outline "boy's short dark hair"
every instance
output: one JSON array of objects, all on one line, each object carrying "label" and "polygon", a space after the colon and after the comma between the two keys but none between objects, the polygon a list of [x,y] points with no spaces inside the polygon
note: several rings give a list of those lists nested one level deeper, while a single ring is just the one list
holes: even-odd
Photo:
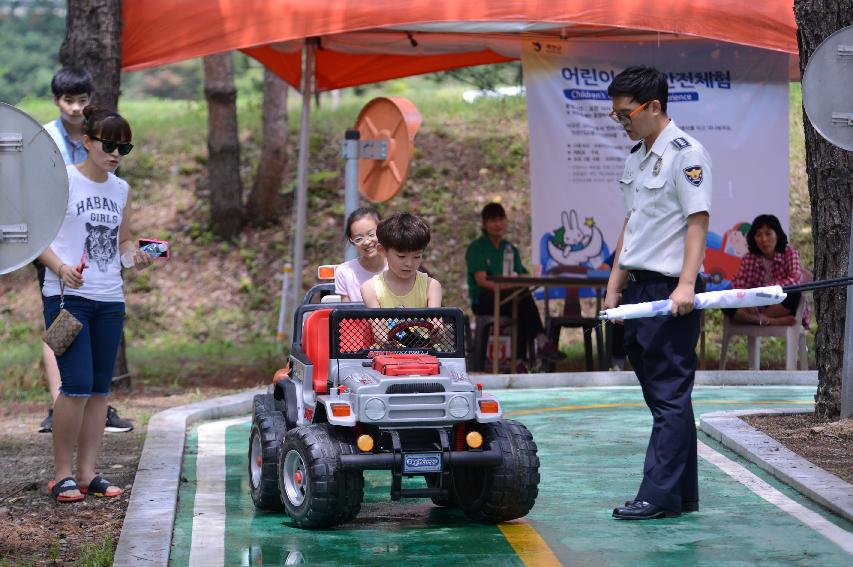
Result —
[{"label": "boy's short dark hair", "polygon": [[506,214],[505,210],[501,204],[496,202],[492,202],[484,206],[481,212],[481,218],[483,222],[493,219],[500,218],[506,218]]},{"label": "boy's short dark hair", "polygon": [[668,95],[668,84],[667,77],[660,71],[652,67],[644,66],[633,66],[627,68],[617,75],[608,87],[607,93],[611,98],[619,96],[630,96],[635,101],[641,104],[654,100],[659,100],[662,112],[666,115]]},{"label": "boy's short dark hair", "polygon": [[93,90],[93,79],[89,72],[84,69],[76,67],[63,67],[55,73],[51,82],[51,89],[54,97],[60,97],[66,95],[72,95],[91,94]]},{"label": "boy's short dark hair", "polygon": [[430,242],[431,236],[429,225],[420,217],[407,213],[399,213],[380,221],[376,232],[378,241],[386,250],[393,249],[399,252],[414,252],[424,250]]}]

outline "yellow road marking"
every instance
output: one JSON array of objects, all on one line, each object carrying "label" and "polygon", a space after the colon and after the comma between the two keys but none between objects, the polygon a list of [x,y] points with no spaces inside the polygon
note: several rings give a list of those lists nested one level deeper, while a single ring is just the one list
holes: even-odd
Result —
[{"label": "yellow road marking", "polygon": [[562,564],[544,540],[525,518],[511,522],[498,524],[499,528],[525,566],[532,567],[539,567],[562,566]]},{"label": "yellow road marking", "polygon": [[[504,413],[512,416],[538,413],[580,410],[587,409],[597,409],[623,407],[645,407],[645,403],[610,403],[608,404],[596,404],[582,405],[562,406],[550,408],[540,408],[525,410],[520,410]],[[813,404],[814,400],[792,401],[781,400],[755,401],[723,400],[717,400],[715,401],[701,401],[697,403],[712,405],[737,404],[747,405],[751,404],[762,405],[796,405]]]}]

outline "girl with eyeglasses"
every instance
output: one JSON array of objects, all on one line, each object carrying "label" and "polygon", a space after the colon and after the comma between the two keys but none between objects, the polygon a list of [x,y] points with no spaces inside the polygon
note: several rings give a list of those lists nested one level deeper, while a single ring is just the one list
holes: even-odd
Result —
[{"label": "girl with eyeglasses", "polygon": [[[130,233],[128,216],[130,191],[127,183],[113,174],[131,148],[132,133],[128,122],[117,113],[90,106],[84,110],[83,143],[89,154],[84,162],[67,167],[69,182],[69,198],[64,220],[54,241],[39,259],[47,268],[43,290],[45,323],[48,328],[63,307],[82,323],[82,329],[65,352],[57,358],[61,379],[60,392],[53,411],[54,480],[47,485],[57,502],[74,502],[82,500],[86,494],[107,497],[118,497],[124,490],[96,473],[95,466],[102,442],[113,370],[123,328],[125,308],[120,259],[121,254],[131,252],[135,268],[142,269],[151,263],[150,257],[137,249]],[[76,476],[72,474],[72,457],[76,447]]]},{"label": "girl with eyeglasses", "polygon": [[335,292],[342,296],[342,301],[362,302],[361,285],[386,269],[386,261],[377,251],[378,241],[376,235],[377,226],[381,218],[377,210],[371,207],[362,207],[352,212],[349,216],[346,223],[346,238],[355,246],[359,257],[345,262],[337,267],[335,274]]}]

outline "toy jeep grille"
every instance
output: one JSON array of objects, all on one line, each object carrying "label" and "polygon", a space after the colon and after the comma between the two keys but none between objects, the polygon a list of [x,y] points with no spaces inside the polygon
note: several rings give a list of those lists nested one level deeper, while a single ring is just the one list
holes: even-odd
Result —
[{"label": "toy jeep grille", "polygon": [[464,357],[461,310],[448,308],[431,309],[366,309],[358,310],[342,309],[333,311],[330,318],[331,354],[332,358],[371,358],[383,353],[402,352],[416,354],[429,354],[441,357]]},{"label": "toy jeep grille", "polygon": [[442,384],[433,382],[415,382],[413,383],[407,383],[393,384],[388,387],[386,391],[387,394],[405,394],[428,393],[433,393],[444,392],[445,388]]}]

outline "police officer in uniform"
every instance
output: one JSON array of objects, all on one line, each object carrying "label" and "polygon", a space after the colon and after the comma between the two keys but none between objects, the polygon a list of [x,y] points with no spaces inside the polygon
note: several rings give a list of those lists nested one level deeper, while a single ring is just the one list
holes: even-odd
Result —
[{"label": "police officer in uniform", "polygon": [[620,183],[627,215],[616,248],[616,256],[605,299],[605,308],[657,300],[672,299],[672,316],[625,320],[625,350],[642,388],[644,398],[654,420],[645,459],[643,479],[635,498],[614,509],[613,518],[640,520],[668,517],[698,510],[697,439],[691,397],[697,361],[695,350],[699,335],[699,312],[694,310],[694,295],[705,289],[698,275],[703,259],[708,228],[712,186],[710,157],[700,143],[677,127],[667,115],[668,85],[666,75],[651,67],[630,67],[615,77],[608,90],[613,110],[610,116],[622,126],[631,140],[639,141],[629,154]]}]

